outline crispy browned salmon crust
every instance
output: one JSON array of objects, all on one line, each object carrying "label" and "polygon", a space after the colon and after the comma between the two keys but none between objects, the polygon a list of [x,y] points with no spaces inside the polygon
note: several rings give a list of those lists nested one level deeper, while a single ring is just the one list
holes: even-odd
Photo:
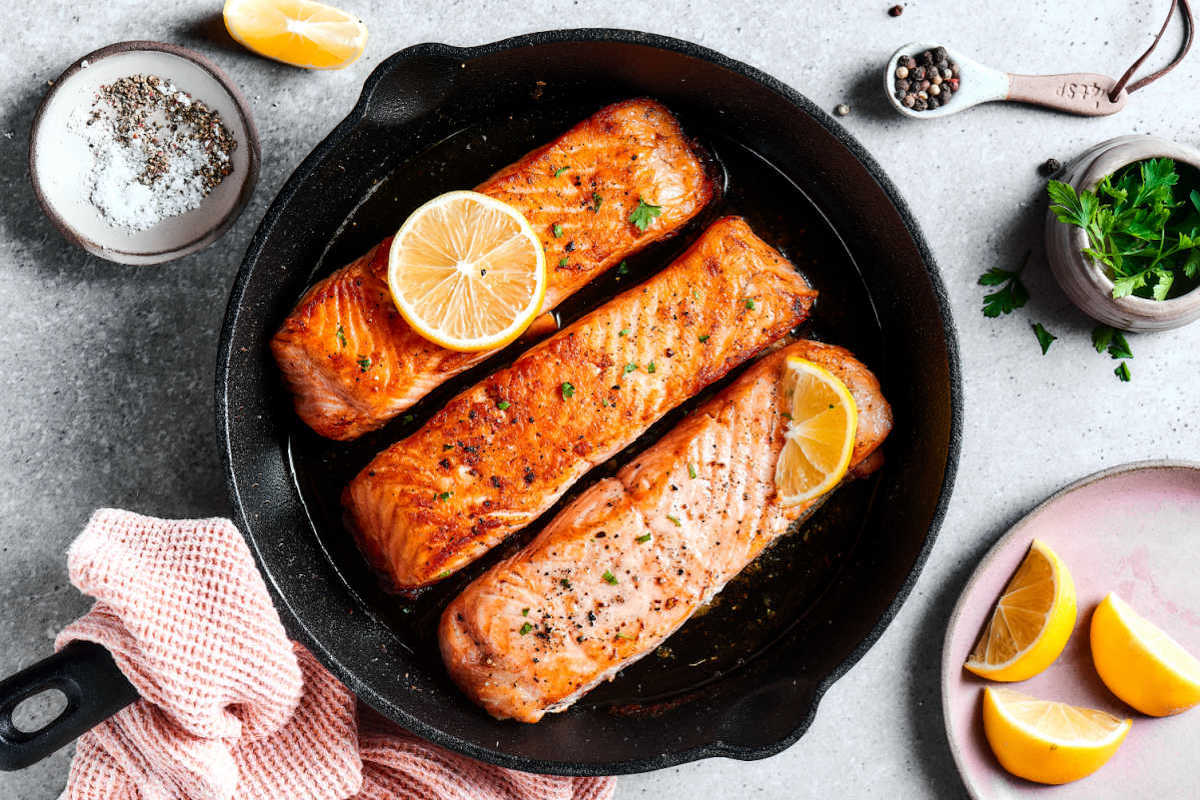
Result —
[{"label": "crispy browned salmon crust", "polygon": [[[637,99],[609,105],[552,142],[497,173],[476,190],[508,203],[524,215],[543,242],[549,274],[543,309],[548,311],[592,279],[651,242],[674,234],[712,198],[715,189],[704,165],[670,112],[656,101]],[[346,441],[383,425],[446,380],[482,361],[491,353],[461,353],[439,347],[414,332],[395,309],[387,284],[389,239],[310,288],[270,343],[300,418],[322,436]],[[643,232],[629,220],[640,199],[661,208]]]},{"label": "crispy browned salmon crust", "polygon": [[443,659],[453,679],[465,693],[495,717],[536,723],[547,711],[563,710],[589,689],[658,646],[731,579],[821,500],[791,507],[780,506],[774,487],[775,464],[783,445],[787,407],[779,389],[786,357],[796,354],[823,365],[849,386],[860,412],[852,464],[861,465],[891,431],[891,413],[874,376],[842,348],[802,340],[765,357],[612,478],[598,482],[557,515],[533,542],[474,581],[443,612],[439,636]]},{"label": "crispy browned salmon crust", "polygon": [[755,235],[743,220],[732,216],[715,222],[681,257],[648,281],[622,294],[521,356],[511,365],[454,398],[421,429],[379,454],[349,485],[343,497],[349,519],[367,556],[401,588],[418,587],[446,576],[469,563],[547,510],[579,477],[632,442],[661,416],[785,335],[806,318],[816,293],[786,259]]}]

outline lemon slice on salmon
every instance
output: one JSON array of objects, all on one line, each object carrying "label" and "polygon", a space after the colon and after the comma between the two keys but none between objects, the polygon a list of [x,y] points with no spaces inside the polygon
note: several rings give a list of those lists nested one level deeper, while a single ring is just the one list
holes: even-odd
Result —
[{"label": "lemon slice on salmon", "polygon": [[1008,689],[985,687],[983,695],[983,719],[985,736],[1001,765],[1012,774],[1042,784],[1061,784],[1077,780],[1093,773],[1106,763],[1121,745],[1131,727],[1130,719],[1124,720],[1102,711],[1038,699]]},{"label": "lemon slice on salmon", "polygon": [[788,416],[785,432],[785,443],[776,465],[775,483],[782,505],[794,505],[813,500],[834,488],[846,474],[853,450],[857,428],[857,407],[850,392],[843,382],[823,367],[805,359],[793,356],[786,360],[782,388]]},{"label": "lemon slice on salmon", "polygon": [[1200,703],[1200,662],[1171,637],[1137,613],[1114,593],[1109,593],[1093,613],[1090,632],[1091,651],[1096,669],[1104,683],[1113,693],[1131,706],[1148,715],[1160,717],[1180,713]]},{"label": "lemon slice on salmon", "polygon": [[522,214],[507,204],[483,194],[457,190],[437,197],[412,212],[395,236],[390,247],[388,281],[394,303],[403,317],[420,335],[443,347],[458,351],[473,352],[500,348],[517,338],[537,316],[545,296],[547,277],[543,245]]},{"label": "lemon slice on salmon", "polygon": [[965,664],[967,670],[982,677],[998,681],[1021,681],[1039,673],[1051,664],[1063,650],[1073,630],[1077,615],[1077,607],[1074,583],[1069,570],[1054,551],[1042,541],[1034,539],[1028,553],[1000,597],[974,650]]},{"label": "lemon slice on salmon", "polygon": [[356,61],[364,51],[367,38],[367,27],[355,16],[335,7],[311,0],[226,0],[223,11],[225,26],[233,39],[255,53],[290,65],[312,69],[339,69]]}]

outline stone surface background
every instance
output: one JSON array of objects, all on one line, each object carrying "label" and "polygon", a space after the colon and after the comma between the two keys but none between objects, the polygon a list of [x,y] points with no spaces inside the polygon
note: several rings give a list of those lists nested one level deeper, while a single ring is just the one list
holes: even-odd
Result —
[{"label": "stone surface background", "polygon": [[[371,38],[365,57],[341,72],[310,73],[267,62],[237,48],[223,31],[216,2],[145,3],[123,0],[52,3],[16,0],[5,7],[10,44],[0,50],[0,381],[4,411],[0,434],[0,674],[10,673],[50,653],[52,634],[88,606],[66,580],[64,550],[94,508],[111,504],[166,517],[227,513],[213,429],[213,378],[217,333],[236,268],[262,213],[297,162],[351,109],[363,78],[388,53],[425,40],[472,45],[539,29],[598,26],[642,29],[693,40],[766,70],[829,109],[845,101],[853,112],[841,122],[870,149],[908,198],[933,248],[953,302],[965,373],[966,431],[954,503],[917,588],[881,640],[825,697],[809,734],[784,754],[755,763],[714,760],[622,780],[618,797],[947,798],[963,794],[943,734],[937,673],[942,635],[950,607],[976,560],[1014,520],[1059,486],[1108,465],[1144,458],[1190,458],[1200,451],[1196,391],[1200,383],[1200,327],[1133,338],[1132,384],[1113,378],[1113,363],[1089,347],[1090,321],[1072,307],[1049,276],[1040,249],[1041,185],[1036,166],[1051,155],[1066,161],[1094,142],[1126,133],[1152,133],[1200,145],[1200,53],[1162,82],[1134,96],[1127,111],[1108,119],[1083,119],[997,104],[935,122],[914,123],[889,112],[877,90],[881,60],[902,43],[919,38],[942,39],[1000,68],[1035,73],[1089,70],[1117,74],[1147,45],[1167,6],[1166,0],[1097,0],[1089,4],[1031,0],[992,4],[913,0],[900,18],[889,18],[885,1],[831,0],[821,3],[756,0],[534,0],[525,3],[496,0],[342,0],[370,24]],[[250,100],[262,136],[263,170],[256,196],[234,228],[211,249],[165,266],[134,269],[97,260],[67,244],[40,213],[28,183],[26,159],[30,122],[49,81],[77,57],[110,42],[139,38],[171,41],[198,49],[228,71]],[[1026,282],[1033,295],[1026,309],[997,321],[981,316],[978,275],[991,266],[1015,268],[1032,248]],[[0,797],[16,800],[55,798],[65,783],[69,751],[19,774],[0,774]],[[1043,322],[1060,340],[1042,357],[1029,326]]]}]

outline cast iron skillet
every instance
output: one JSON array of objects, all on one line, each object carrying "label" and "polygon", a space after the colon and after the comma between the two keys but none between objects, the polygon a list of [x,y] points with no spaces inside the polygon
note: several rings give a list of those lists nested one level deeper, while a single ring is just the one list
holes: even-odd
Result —
[{"label": "cast iron skillet", "polygon": [[[397,53],[374,70],[354,110],[297,169],[265,216],[233,286],[220,346],[216,393],[217,419],[234,511],[289,630],[365,702],[419,735],[475,758],[528,771],[582,775],[647,771],[706,757],[760,758],[779,752],[803,735],[826,688],[857,661],[889,622],[916,579],[948,500],[958,449],[961,403],[955,338],[940,280],[917,225],[891,183],[861,147],[807,99],[769,76],[697,45],[655,35],[619,30],[569,30],[532,34],[472,49],[425,43]],[[519,344],[414,407],[413,415],[353,444],[326,443],[296,421],[267,349],[269,338],[310,282],[352,259],[394,229],[412,208],[440,191],[470,186],[608,102],[642,94],[665,101],[710,157],[724,197],[679,236],[630,260],[627,275],[608,274],[559,310],[564,322],[662,267],[719,213],[742,213],[822,290],[815,317],[800,333],[849,345],[879,376],[897,417],[880,473],[842,489],[807,523],[729,585],[713,609],[689,623],[663,647],[567,711],[534,725],[494,722],[455,690],[439,664],[431,631],[443,602],[497,555],[414,601],[384,594],[342,528],[336,500],[341,487],[374,453],[418,425],[453,393],[514,356]],[[16,768],[41,757],[129,702],[134,695],[102,649],[75,644],[71,650],[0,685],[0,766]],[[10,723],[16,702],[51,684],[68,693],[69,709],[42,732],[21,735]],[[687,409],[666,418],[622,455],[645,448]],[[622,456],[592,474],[616,469]]]}]

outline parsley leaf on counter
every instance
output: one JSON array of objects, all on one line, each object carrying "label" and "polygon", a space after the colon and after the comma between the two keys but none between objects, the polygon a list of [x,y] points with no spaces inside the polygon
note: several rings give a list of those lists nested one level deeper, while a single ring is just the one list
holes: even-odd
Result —
[{"label": "parsley leaf on counter", "polygon": [[1041,349],[1043,355],[1047,354],[1050,345],[1058,338],[1052,334],[1039,322],[1032,325],[1033,330]]},{"label": "parsley leaf on counter", "polygon": [[1003,314],[1008,314],[1025,305],[1029,298],[1029,293],[1020,279],[1020,274],[1024,267],[1019,270],[1011,271],[995,267],[981,275],[978,282],[981,286],[1000,287],[996,291],[986,294],[983,299],[983,314],[990,318],[996,318]]},{"label": "parsley leaf on counter", "polygon": [[1121,382],[1129,382],[1131,379],[1131,374],[1126,361],[1122,361],[1116,369],[1114,369],[1114,373]]}]

